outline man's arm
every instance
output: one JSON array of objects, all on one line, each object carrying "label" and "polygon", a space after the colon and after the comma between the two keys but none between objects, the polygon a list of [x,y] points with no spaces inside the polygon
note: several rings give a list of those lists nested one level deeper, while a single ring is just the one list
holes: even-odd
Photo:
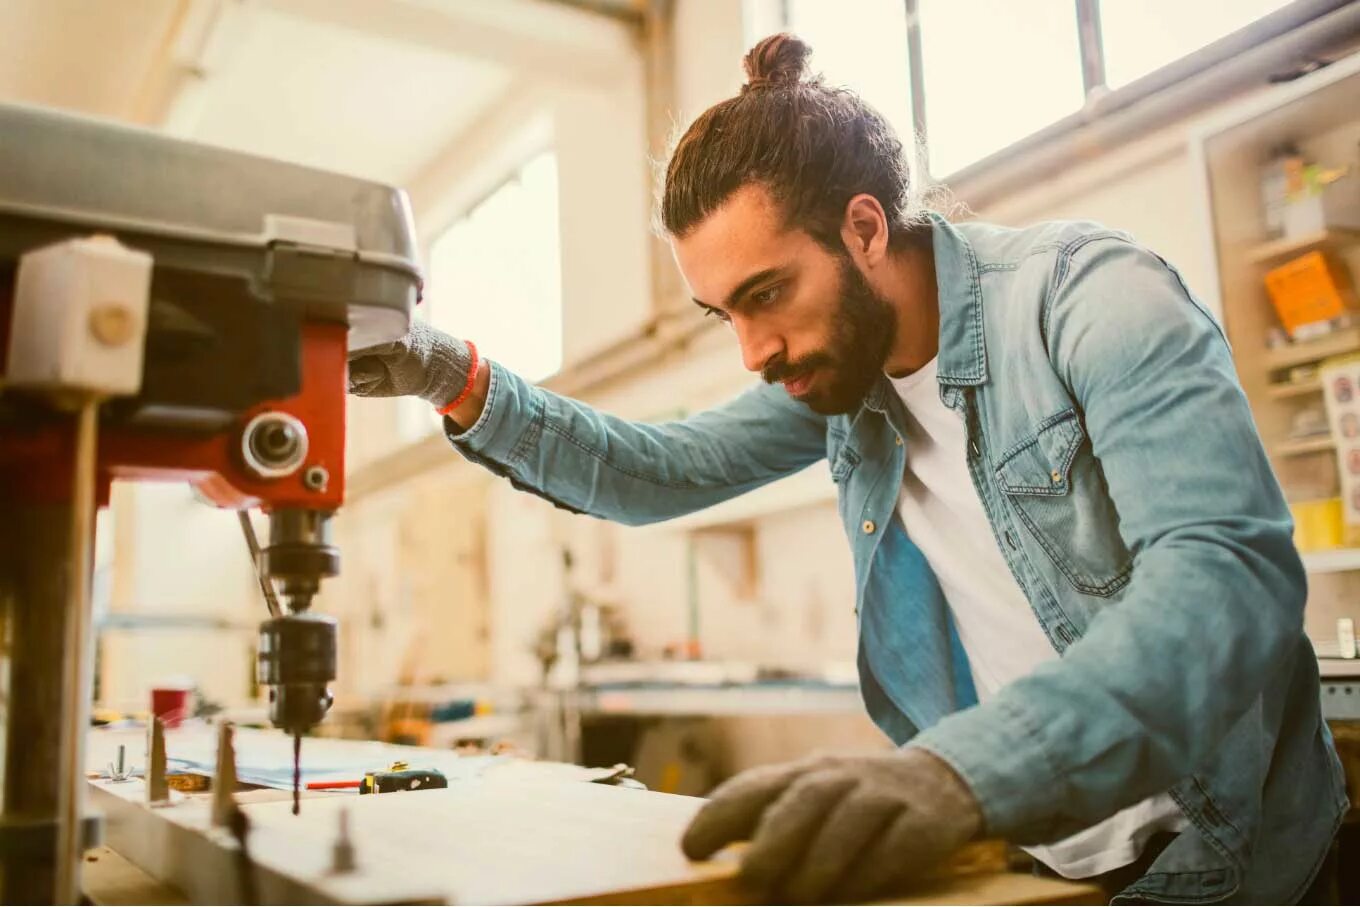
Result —
[{"label": "man's arm", "polygon": [[658,424],[639,423],[604,414],[587,405],[531,385],[505,368],[487,362],[474,379],[473,393],[445,422],[449,440],[465,457],[566,508],[633,525],[668,519],[718,503],[809,466],[825,455],[825,420],[775,386],[756,386],[724,405],[680,421]]},{"label": "man's arm", "polygon": [[1045,322],[1051,360],[1079,403],[1090,440],[1119,513],[1121,535],[1135,558],[1131,583],[1121,601],[1105,608],[1061,658],[1003,689],[985,704],[950,716],[913,741],[942,757],[964,778],[982,804],[987,832],[1023,843],[1049,841],[1080,829],[1177,782],[1201,766],[1280,668],[1300,634],[1307,581],[1292,540],[1289,514],[1260,441],[1223,336],[1209,315],[1192,300],[1177,275],[1157,257],[1122,239],[1101,237],[1075,251],[1068,274],[1053,289]]}]

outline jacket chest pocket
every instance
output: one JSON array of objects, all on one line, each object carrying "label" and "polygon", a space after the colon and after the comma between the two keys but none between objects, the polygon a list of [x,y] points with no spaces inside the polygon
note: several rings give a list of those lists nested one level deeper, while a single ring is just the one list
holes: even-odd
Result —
[{"label": "jacket chest pocket", "polygon": [[1118,532],[1118,514],[1110,498],[1098,460],[1094,456],[1075,411],[1069,410],[1045,420],[1033,437],[1007,449],[996,468],[996,479],[1012,508],[1044,551],[1079,592],[1108,597],[1128,583],[1133,561]]}]

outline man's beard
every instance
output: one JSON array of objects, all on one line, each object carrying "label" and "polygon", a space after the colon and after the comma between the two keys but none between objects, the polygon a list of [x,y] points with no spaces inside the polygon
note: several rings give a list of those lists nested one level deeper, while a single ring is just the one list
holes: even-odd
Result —
[{"label": "man's beard", "polygon": [[832,335],[826,347],[795,362],[777,359],[762,370],[762,377],[768,384],[791,379],[820,368],[819,382],[802,400],[814,411],[823,415],[845,414],[857,409],[882,373],[895,339],[897,324],[896,313],[888,301],[876,293],[848,254],[840,257],[840,274],[837,310],[832,321]]}]

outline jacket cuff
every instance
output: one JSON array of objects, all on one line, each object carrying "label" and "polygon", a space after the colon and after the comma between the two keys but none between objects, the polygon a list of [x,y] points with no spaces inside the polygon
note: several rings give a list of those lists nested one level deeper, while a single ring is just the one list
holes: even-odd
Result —
[{"label": "jacket cuff", "polygon": [[509,466],[514,465],[514,456],[525,449],[524,440],[530,429],[542,420],[542,404],[534,399],[532,388],[516,376],[496,363],[488,360],[490,375],[486,402],[476,422],[465,431],[448,416],[444,416],[444,431],[449,442],[462,453],[479,462],[491,461]]},{"label": "jacket cuff", "polygon": [[1042,730],[1031,721],[1031,716],[1003,699],[999,699],[950,715],[912,739],[908,745],[928,750],[949,765],[970,788],[982,811],[985,834],[1022,843],[1046,841],[1057,832],[1060,817],[1053,812],[1054,803],[1062,803],[1063,785],[1049,758]]}]

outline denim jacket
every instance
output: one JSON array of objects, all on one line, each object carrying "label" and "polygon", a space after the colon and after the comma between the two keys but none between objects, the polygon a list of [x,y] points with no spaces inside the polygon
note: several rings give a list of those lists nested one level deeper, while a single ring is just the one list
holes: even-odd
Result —
[{"label": "denim jacket", "polygon": [[775,386],[758,385],[727,404],[666,425],[629,422],[532,386],[494,365],[487,405],[467,432],[446,421],[449,439],[464,456],[567,509],[630,524],[663,520],[715,504],[828,458],[855,567],[861,691],[871,718],[899,745],[921,745],[949,762],[982,804],[987,833],[1021,844],[1051,843],[1150,795],[1169,790],[1190,824],[1124,894],[1168,901],[1282,903],[1297,899],[1311,880],[1347,807],[1340,765],[1320,713],[1317,663],[1302,627],[1307,578],[1291,539],[1291,519],[1255,427],[1221,329],[1170,265],[1123,234],[1089,223],[1049,223],[1021,230],[935,219],[933,233],[941,320],[938,371],[940,398],[966,422],[968,467],[1000,550],[1059,657],[977,705],[964,654],[938,584],[896,509],[907,450],[900,401],[885,377],[849,416],[819,416]]}]

